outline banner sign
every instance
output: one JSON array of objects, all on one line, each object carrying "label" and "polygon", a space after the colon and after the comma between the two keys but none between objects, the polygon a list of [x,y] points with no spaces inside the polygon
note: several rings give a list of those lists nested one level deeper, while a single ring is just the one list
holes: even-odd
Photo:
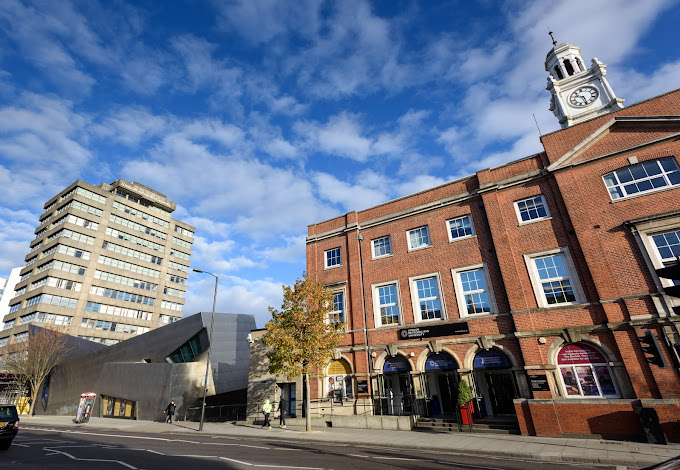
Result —
[{"label": "banner sign", "polygon": [[398,340],[416,339],[432,337],[437,337],[455,335],[469,334],[468,322],[459,322],[450,324],[426,326],[422,327],[399,329],[398,332]]},{"label": "banner sign", "polygon": [[558,354],[558,364],[589,364],[606,363],[607,361],[601,353],[591,346],[584,344],[577,344],[568,345],[562,348]]}]

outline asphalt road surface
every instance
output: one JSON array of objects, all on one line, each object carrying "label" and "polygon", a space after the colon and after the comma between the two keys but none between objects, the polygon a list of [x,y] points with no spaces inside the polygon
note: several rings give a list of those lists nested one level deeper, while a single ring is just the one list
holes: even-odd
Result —
[{"label": "asphalt road surface", "polygon": [[334,445],[330,443],[310,443],[297,441],[256,439],[219,436],[191,436],[160,434],[146,434],[104,430],[100,431],[73,430],[39,426],[23,426],[8,451],[0,452],[0,468],[52,470],[62,469],[141,470],[174,470],[242,469],[255,468],[288,469],[385,470],[389,469],[506,470],[546,469],[555,470],[595,469],[600,470],[612,470],[616,467],[478,456],[450,453],[366,446]]}]

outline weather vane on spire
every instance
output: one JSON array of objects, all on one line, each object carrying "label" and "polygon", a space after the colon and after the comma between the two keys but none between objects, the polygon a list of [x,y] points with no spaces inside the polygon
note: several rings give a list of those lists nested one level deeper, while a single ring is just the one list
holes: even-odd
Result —
[{"label": "weather vane on spire", "polygon": [[552,30],[551,32],[549,27],[548,27],[550,38],[551,36],[553,46],[556,46],[557,44],[557,42],[554,37]]}]

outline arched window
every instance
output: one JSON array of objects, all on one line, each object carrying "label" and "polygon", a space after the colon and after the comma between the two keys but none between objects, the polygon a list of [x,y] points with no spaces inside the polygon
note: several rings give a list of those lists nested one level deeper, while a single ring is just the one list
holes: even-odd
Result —
[{"label": "arched window", "polygon": [[351,369],[348,363],[343,359],[332,361],[328,368],[327,372],[328,376],[326,380],[328,397],[345,398],[353,398],[353,387],[351,373]]},{"label": "arched window", "polygon": [[564,77],[561,71],[557,65],[554,69],[555,73],[559,80],[562,80]]},{"label": "arched window", "polygon": [[573,72],[575,72],[570,60],[569,59],[565,59],[564,62],[565,69],[568,75],[571,76],[575,73]]},{"label": "arched window", "polygon": [[602,353],[590,345],[583,343],[574,343],[562,347],[558,353],[557,360],[564,389],[568,397],[619,397],[618,391],[608,362]]}]

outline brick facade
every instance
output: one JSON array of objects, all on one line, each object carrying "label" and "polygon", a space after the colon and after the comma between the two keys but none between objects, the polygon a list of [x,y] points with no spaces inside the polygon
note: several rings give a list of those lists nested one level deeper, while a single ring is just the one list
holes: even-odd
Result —
[{"label": "brick facade", "polygon": [[[542,137],[544,152],[431,189],[307,227],[307,271],[342,295],[347,332],[337,356],[350,366],[354,395],[359,382],[373,378],[370,392],[382,398],[382,412],[428,414],[454,409],[445,399],[455,393],[455,385],[447,391],[446,380],[466,380],[484,400],[480,406],[486,415],[516,414],[523,433],[544,436],[595,435],[642,438],[642,429],[635,410],[640,407],[655,408],[668,439],[680,440],[680,388],[677,365],[679,301],[664,294],[656,269],[664,265],[652,236],[680,231],[680,187],[676,185],[613,200],[602,177],[609,172],[668,157],[680,162],[680,89]],[[571,396],[559,359],[560,351],[571,344],[605,358],[599,366],[575,365],[577,374],[584,373]],[[484,277],[491,313],[467,313],[461,273],[474,269]],[[381,325],[377,288],[394,283],[395,300],[399,323]],[[468,326],[469,333],[408,339],[399,336],[399,330],[434,327],[444,325]],[[667,365],[662,368],[648,363],[637,338],[652,330]],[[517,202],[529,199],[544,205],[550,216],[521,222]],[[469,215],[475,234],[452,239],[447,221]],[[409,230],[427,226],[430,246],[409,250]],[[566,293],[553,304],[540,273],[568,273],[549,281]],[[372,241],[389,235],[391,255],[374,257]],[[324,397],[328,384],[325,371],[312,387],[312,398]],[[421,279],[433,280],[421,294],[436,297],[426,310],[417,291]],[[325,252],[340,247],[341,265],[326,267]],[[446,367],[426,361],[433,354],[451,357],[458,367]],[[411,371],[390,372],[384,368],[398,357]],[[541,262],[561,262],[565,270],[540,271]],[[433,314],[439,301],[441,317],[425,321],[421,317]],[[512,392],[514,400],[508,410],[507,395]],[[485,353],[491,366],[481,365]]]}]

